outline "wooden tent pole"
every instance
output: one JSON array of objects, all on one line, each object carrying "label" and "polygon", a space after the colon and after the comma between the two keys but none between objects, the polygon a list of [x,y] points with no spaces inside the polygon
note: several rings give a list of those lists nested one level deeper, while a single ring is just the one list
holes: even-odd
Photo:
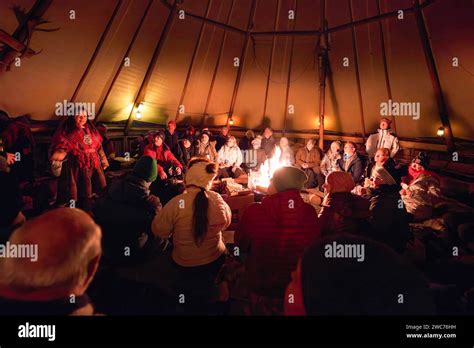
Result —
[{"label": "wooden tent pole", "polygon": [[[228,32],[227,29],[224,29],[223,37],[221,43],[219,51],[218,59],[217,59],[212,78],[208,93],[201,123],[202,127],[205,123],[205,121],[213,90],[217,74],[224,51],[225,44],[227,37]],[[229,23],[234,9],[235,1],[236,0],[232,0],[231,8],[230,8],[226,21],[227,25]]]},{"label": "wooden tent pole", "polygon": [[[295,38],[291,37],[290,55],[288,72],[287,79],[287,83],[285,101],[285,108],[283,124],[282,136],[285,136],[286,126],[286,122],[288,115],[288,110],[289,94],[291,79],[291,72],[293,57],[294,46],[294,42]],[[295,29],[297,12],[298,0],[294,0],[293,8],[295,9],[295,17],[293,20],[292,27],[293,31]]]},{"label": "wooden tent pole", "polygon": [[[246,31],[243,30],[239,28],[232,26],[227,23],[226,24],[207,18],[194,14],[190,12],[185,12],[185,15],[197,20],[205,22],[210,25],[212,25],[220,28],[226,30],[234,32],[240,34],[246,34]],[[161,0],[162,3],[171,10],[174,7],[165,0]],[[178,11],[177,9],[173,9],[173,11]]]},{"label": "wooden tent pole", "polygon": [[97,115],[94,121],[98,123],[100,116],[101,118],[101,113],[106,102],[111,92],[113,87],[121,72],[124,66],[124,62],[127,57],[129,57],[130,53],[144,22],[154,0],[149,0],[148,4],[140,21],[136,29],[129,45],[125,53],[122,58],[121,63],[118,68],[112,80],[102,101],[98,110]]},{"label": "wooden tent pole", "polygon": [[[139,89],[133,105],[130,111],[124,133],[125,135],[129,135],[128,134],[133,122],[133,114],[134,108],[140,104],[144,99],[148,84],[150,80],[159,57],[171,27],[174,21],[174,11],[170,10],[164,27],[156,46],[142,83]],[[176,6],[176,0],[173,7],[174,9]]]},{"label": "wooden tent pole", "polygon": [[[272,47],[270,55],[270,60],[268,70],[266,86],[264,102],[264,106],[263,110],[261,126],[263,127],[266,114],[269,88],[271,77],[271,73],[273,64],[275,48],[276,38],[276,36],[272,36]],[[274,23],[274,31],[276,31],[278,27],[279,19],[279,15],[281,4],[281,0],[278,0]]]},{"label": "wooden tent pole", "polygon": [[122,0],[118,0],[113,12],[104,30],[101,35],[101,36],[89,62],[78,83],[70,99],[71,103],[75,101],[80,90],[92,66],[95,61],[109,31],[114,21],[119,9],[124,1]]},{"label": "wooden tent pole", "polygon": [[[388,67],[386,55],[385,43],[384,32],[383,20],[382,20],[380,21],[379,22],[379,28],[381,44],[382,55],[384,68],[384,73],[387,91],[389,101],[390,100],[392,100],[392,93],[391,86],[389,78]],[[392,123],[392,127],[395,133],[396,133],[396,124],[395,117],[391,116]],[[381,14],[380,0],[376,0],[377,8],[377,14]]]},{"label": "wooden tent pole", "polygon": [[[360,76],[360,67],[358,57],[358,52],[356,36],[355,28],[353,26],[351,29],[352,39],[353,53],[354,51],[355,72],[357,85],[358,99],[360,114],[361,121],[362,135],[364,143],[366,139],[366,133],[365,122],[363,102],[361,87]],[[353,13],[352,0],[348,0],[350,16],[351,23],[353,20]]]},{"label": "wooden tent pole", "polygon": [[252,28],[255,15],[256,11],[257,3],[258,0],[252,0],[252,6],[250,11],[247,25],[247,29],[245,38],[240,57],[239,65],[235,82],[231,102],[228,114],[227,125],[229,125],[229,117],[232,117],[234,109],[238,91],[240,84],[242,74],[248,49],[248,45],[251,37],[250,32],[251,28]]},{"label": "wooden tent pole", "polygon": [[[366,18],[352,22],[321,30],[292,31],[275,31],[271,32],[267,31],[263,32],[252,32],[251,35],[254,36],[316,36],[322,33],[330,33],[339,31],[347,29],[351,27],[367,24],[387,18],[395,17],[399,15],[400,10],[406,14],[415,12],[414,6],[406,8]],[[419,5],[423,8],[430,5],[435,0],[426,0],[423,4]]]},{"label": "wooden tent pole", "polygon": [[434,56],[426,26],[425,20],[423,14],[420,4],[420,0],[414,0],[415,16],[422,44],[426,62],[429,72],[440,115],[441,122],[444,128],[446,142],[449,153],[450,152],[454,151],[455,147],[453,136],[447,109],[436,65]]},{"label": "wooden tent pole", "polygon": [[[328,49],[328,36],[326,32],[325,34],[320,36],[321,42],[319,56],[319,81],[320,79],[319,88],[319,147],[322,151],[324,147],[324,131],[325,97],[325,92],[327,71]],[[326,26],[325,15],[325,0],[321,0],[321,32],[323,32]]]},{"label": "wooden tent pole", "polygon": [[[180,106],[183,104],[185,96],[191,75],[195,60],[198,51],[202,41],[205,26],[206,22],[202,20],[202,22],[199,34],[193,53],[192,58],[190,63],[181,95],[175,117],[175,122],[177,122],[179,117],[180,111]],[[209,0],[207,6],[205,14],[206,19],[209,15],[212,3],[212,0]]]}]

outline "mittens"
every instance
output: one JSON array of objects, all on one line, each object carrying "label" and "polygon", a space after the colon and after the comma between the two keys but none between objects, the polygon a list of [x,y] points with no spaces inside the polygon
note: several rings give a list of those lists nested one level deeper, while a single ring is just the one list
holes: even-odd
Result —
[{"label": "mittens", "polygon": [[51,164],[51,171],[53,175],[53,176],[58,177],[60,176],[62,168],[62,161],[52,161]]}]

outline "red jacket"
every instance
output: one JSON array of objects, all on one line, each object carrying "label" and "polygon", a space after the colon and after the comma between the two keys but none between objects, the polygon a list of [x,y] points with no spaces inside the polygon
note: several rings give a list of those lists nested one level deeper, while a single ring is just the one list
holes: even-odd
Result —
[{"label": "red jacket", "polygon": [[166,145],[162,145],[159,147],[153,144],[148,144],[144,149],[144,156],[148,156],[153,158],[157,160],[157,168],[159,175],[165,172],[164,167],[168,167],[171,166],[183,168],[182,164],[179,162]]},{"label": "red jacket", "polygon": [[291,279],[291,273],[296,267],[298,259],[303,253],[304,249],[320,236],[320,229],[318,217],[313,207],[302,200],[298,190],[289,190],[265,197],[262,203],[253,203],[245,211],[240,221],[235,234],[235,243],[240,248],[240,252],[248,252],[249,254],[246,260],[246,267],[249,277],[250,288],[254,293],[265,296],[282,298],[286,287]]}]

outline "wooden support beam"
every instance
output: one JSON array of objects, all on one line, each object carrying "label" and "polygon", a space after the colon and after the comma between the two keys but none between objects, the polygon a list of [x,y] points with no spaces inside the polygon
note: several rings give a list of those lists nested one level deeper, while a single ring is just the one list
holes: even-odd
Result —
[{"label": "wooden support beam", "polygon": [[[145,75],[134,102],[129,115],[125,129],[124,134],[127,135],[132,125],[133,121],[133,116],[134,108],[140,104],[144,99],[148,85],[161,52],[169,32],[174,21],[174,17],[175,11],[170,10],[168,16],[161,34],[154,51],[150,62]],[[176,7],[176,0],[174,6],[174,8]]]},{"label": "wooden support beam", "polygon": [[[202,41],[205,26],[206,22],[202,21],[200,30],[198,38],[196,44],[194,48],[192,58],[188,70],[185,81],[180,99],[178,105],[175,117],[175,121],[177,122],[179,117],[179,113],[180,107],[183,103],[191,75],[195,60],[198,51]],[[212,0],[209,0],[206,9],[205,17],[206,19],[209,15],[211,9]]]},{"label": "wooden support beam", "polygon": [[[286,126],[286,122],[288,115],[289,111],[289,107],[288,103],[289,99],[289,93],[291,81],[291,71],[293,59],[294,43],[295,37],[291,37],[290,54],[289,65],[287,79],[287,83],[285,99],[285,108],[282,133],[283,137],[285,134]],[[297,16],[298,10],[297,12],[298,0],[294,0],[293,8],[295,9],[295,13]],[[293,20],[292,27],[293,31],[295,29],[296,21],[296,16]]]},{"label": "wooden support beam", "polygon": [[[270,31],[252,32],[251,35],[256,37],[257,36],[317,36],[322,33],[331,33],[347,29],[349,28],[374,22],[384,19],[398,16],[400,10],[397,10],[378,15],[369,17],[359,20],[347,23],[330,28],[327,28],[323,30],[316,30],[294,31]],[[404,13],[414,13],[415,11],[414,7],[410,7],[401,9]],[[429,5],[435,1],[433,0],[427,0],[420,6],[423,8]]]},{"label": "wooden support beam", "polygon": [[[365,143],[366,135],[365,120],[362,94],[360,78],[360,69],[358,55],[357,41],[356,36],[355,27],[351,27],[352,45],[354,54],[355,70],[357,88],[358,100],[360,114],[361,122],[361,127],[363,140]],[[352,0],[348,0],[350,17],[351,22],[353,22],[353,13]]]},{"label": "wooden support beam", "polygon": [[[388,66],[387,62],[386,53],[384,33],[384,29],[383,20],[382,20],[378,22],[379,26],[379,35],[380,35],[382,55],[384,68],[384,74],[387,91],[389,101],[390,100],[392,100],[392,92],[391,87],[388,70]],[[396,133],[396,124],[395,117],[391,116],[392,123],[391,128],[392,128],[395,133]],[[377,12],[380,16],[381,13],[380,0],[376,0],[377,8]]]},{"label": "wooden support beam", "polygon": [[[213,25],[222,29],[234,32],[243,35],[247,32],[239,28],[232,26],[227,23],[226,24],[204,17],[194,14],[190,12],[185,12],[185,15],[196,20],[200,21],[205,22],[210,25]],[[163,4],[169,8],[170,10],[172,9],[172,5],[171,5],[165,0],[161,0]],[[179,12],[179,7],[178,9],[177,7],[172,10],[175,12]]]},{"label": "wooden support beam", "polygon": [[451,152],[455,150],[455,146],[451,127],[447,109],[439,76],[428,33],[420,2],[420,0],[414,0],[415,16],[416,21],[423,48],[425,58],[432,84],[435,97],[437,102],[440,115],[440,119],[444,128],[445,137],[448,150]]},{"label": "wooden support beam", "polygon": [[[266,114],[268,98],[268,94],[271,77],[271,73],[273,64],[275,50],[276,36],[272,36],[272,47],[270,56],[270,60],[268,70],[266,86],[264,102],[264,106],[262,116],[262,120],[261,124],[263,128],[264,121]],[[278,27],[279,18],[279,14],[281,5],[281,0],[278,0],[276,12],[274,22],[274,31],[276,31]]]},{"label": "wooden support beam", "polygon": [[[247,54],[250,37],[250,31],[252,27],[256,11],[257,1],[259,0],[252,0],[252,5],[250,10],[249,17],[247,25],[247,30],[240,58],[238,70],[234,86],[231,102],[228,115],[230,117],[232,117],[239,88],[242,74],[244,67]],[[229,118],[227,119],[227,126],[229,122]]]},{"label": "wooden support beam", "polygon": [[106,37],[110,30],[110,29],[123,2],[123,0],[118,0],[114,9],[101,36],[91,57],[88,64],[81,77],[69,101],[74,103],[80,90],[85,80],[88,75],[90,70],[96,59],[100,50],[102,47]]},{"label": "wooden support beam", "polygon": [[[319,67],[319,145],[318,143],[320,149],[323,150],[324,146],[324,129],[325,107],[325,92],[327,72],[328,58],[328,35],[326,31],[324,34],[320,36],[319,49],[318,55]],[[321,12],[320,10],[321,19],[320,28],[321,32],[324,32],[326,25],[325,0],[321,0]]]},{"label": "wooden support beam", "polygon": [[[217,59],[212,78],[208,93],[201,123],[202,127],[204,125],[208,110],[217,74],[223,54],[228,32],[228,30],[224,29],[223,37],[220,45],[218,59]],[[229,23],[234,9],[235,4],[235,0],[232,0],[231,8],[230,9],[226,21],[227,25]]]},{"label": "wooden support beam", "polygon": [[116,71],[112,80],[102,101],[98,110],[97,115],[94,122],[98,122],[99,118],[101,117],[101,113],[106,102],[112,90],[114,85],[120,74],[124,66],[124,62],[127,57],[129,57],[131,51],[133,47],[147,15],[153,3],[153,0],[149,0],[148,4],[135,31],[128,47],[126,51],[121,60],[121,63]]}]

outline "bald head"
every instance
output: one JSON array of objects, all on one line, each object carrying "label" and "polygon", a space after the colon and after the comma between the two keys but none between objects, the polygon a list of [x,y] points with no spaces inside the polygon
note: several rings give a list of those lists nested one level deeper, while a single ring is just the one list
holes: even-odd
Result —
[{"label": "bald head", "polygon": [[6,286],[19,292],[45,289],[60,288],[69,293],[84,292],[95,272],[101,253],[101,231],[90,216],[82,210],[69,208],[60,208],[48,212],[34,219],[27,222],[13,233],[9,241],[10,245],[29,245],[37,247],[37,261],[27,258],[8,258],[0,259],[0,286]]}]

